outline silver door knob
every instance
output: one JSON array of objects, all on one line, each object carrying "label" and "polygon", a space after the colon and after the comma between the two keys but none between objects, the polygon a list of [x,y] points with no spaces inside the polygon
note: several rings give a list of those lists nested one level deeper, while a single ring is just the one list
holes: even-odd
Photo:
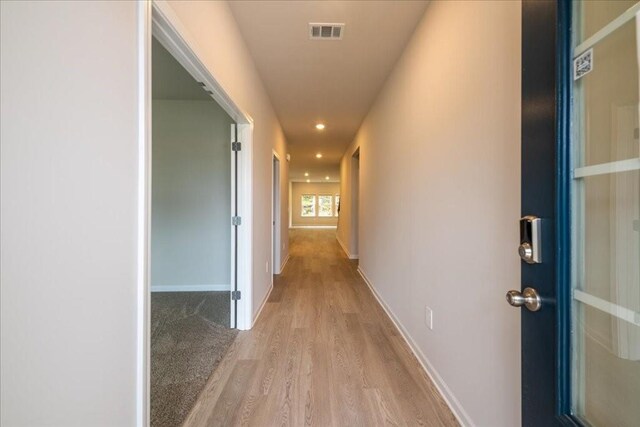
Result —
[{"label": "silver door knob", "polygon": [[541,299],[539,295],[535,289],[528,287],[521,292],[515,290],[511,290],[507,292],[506,297],[507,302],[511,305],[515,307],[520,307],[524,305],[527,309],[533,312],[540,310],[542,304]]}]

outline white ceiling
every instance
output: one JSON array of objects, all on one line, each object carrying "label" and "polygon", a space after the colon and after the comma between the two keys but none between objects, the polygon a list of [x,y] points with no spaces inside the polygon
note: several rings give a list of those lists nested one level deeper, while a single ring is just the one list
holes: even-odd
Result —
[{"label": "white ceiling", "polygon": [[[427,1],[231,1],[230,6],[267,89],[288,141],[291,156],[290,179],[304,179],[304,172],[308,171],[314,180],[337,174],[339,162],[347,146],[351,142],[377,94],[404,48],[425,10]],[[312,23],[345,23],[343,40],[309,40],[308,25]],[[317,122],[326,123],[326,129],[321,132],[314,129]],[[320,161],[314,157],[319,151],[324,155]]]}]

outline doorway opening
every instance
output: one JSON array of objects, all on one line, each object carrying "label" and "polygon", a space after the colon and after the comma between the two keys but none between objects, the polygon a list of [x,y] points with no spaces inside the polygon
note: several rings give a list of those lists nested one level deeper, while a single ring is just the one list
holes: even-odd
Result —
[{"label": "doorway opening", "polygon": [[280,161],[279,157],[275,151],[273,151],[272,164],[272,270],[273,274],[280,274],[281,270],[281,196],[280,185],[281,181],[280,172]]},{"label": "doorway opening", "polygon": [[359,190],[360,148],[357,148],[351,158],[351,243],[351,253],[354,258],[357,258],[359,253]]},{"label": "doorway opening", "polygon": [[150,426],[156,427],[180,424],[186,417],[209,377],[237,336],[235,317],[232,317],[232,280],[237,265],[232,243],[235,234],[231,220],[237,183],[232,173],[232,159],[235,155],[230,144],[230,133],[236,123],[155,37],[152,42],[151,242],[150,273],[151,278],[150,329]]},{"label": "doorway opening", "polygon": [[[252,297],[251,213],[252,177],[251,165],[253,121],[222,88],[200,59],[202,55],[186,42],[179,20],[167,5],[156,1],[140,4],[140,113],[139,162],[140,172],[138,249],[142,267],[138,270],[139,285],[138,418],[141,425],[180,425],[215,367],[208,359],[240,330],[251,329]],[[168,88],[160,86],[158,72],[167,74],[164,79],[174,83]],[[183,301],[162,305],[177,292],[183,295]],[[224,298],[214,298],[214,292],[224,292]],[[172,396],[180,396],[181,402],[169,402]],[[167,63],[157,64],[163,57]]]}]

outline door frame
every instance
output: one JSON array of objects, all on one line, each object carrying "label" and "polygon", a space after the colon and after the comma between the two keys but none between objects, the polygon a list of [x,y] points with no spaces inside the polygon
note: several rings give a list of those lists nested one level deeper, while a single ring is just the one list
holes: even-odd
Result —
[{"label": "door frame", "polygon": [[361,197],[360,192],[360,146],[357,146],[350,156],[350,188],[351,192],[350,201],[351,242],[350,247],[350,258],[355,259],[359,259],[360,247],[360,235],[359,231],[360,219],[360,201]]},{"label": "door frame", "polygon": [[271,226],[272,234],[271,239],[272,257],[272,282],[273,280],[273,275],[281,273],[281,215],[281,161],[280,157],[276,151],[272,149],[272,180],[271,184],[272,189],[271,206]]},{"label": "door frame", "polygon": [[556,77],[556,180],[555,184],[556,198],[556,216],[555,220],[556,238],[556,366],[556,405],[557,417],[562,425],[577,426],[581,425],[576,418],[571,415],[571,287],[571,264],[572,254],[571,235],[572,231],[571,154],[571,110],[573,93],[571,73],[572,65],[572,41],[571,37],[572,15],[572,3],[568,0],[558,0],[557,5]]},{"label": "door frame", "polygon": [[[201,82],[210,95],[237,124],[237,140],[242,147],[238,165],[237,193],[238,211],[243,223],[237,227],[238,249],[232,246],[231,251],[237,254],[238,275],[231,280],[237,280],[237,287],[242,296],[237,305],[237,329],[248,330],[252,325],[252,163],[254,121],[222,87],[216,78],[201,60],[204,56],[201,49],[185,29],[180,20],[167,3],[161,0],[138,1],[137,27],[138,65],[138,140],[137,233],[136,237],[137,253],[137,278],[136,301],[137,308],[136,331],[136,422],[139,427],[148,426],[150,409],[150,251],[151,219],[151,157],[152,141],[151,54],[153,35],[192,76],[196,81]],[[234,304],[231,304],[233,320]]]},{"label": "door frame", "polygon": [[[581,426],[580,422],[571,413],[571,157],[572,54],[571,41],[571,24],[572,4],[570,0],[545,1],[524,0],[522,19],[523,30],[522,51],[523,58],[522,201],[522,215],[536,215],[548,221],[543,227],[543,263],[538,265],[522,264],[522,287],[529,286],[539,289],[543,304],[542,311],[533,313],[521,308],[522,348],[522,426],[554,425]],[[532,108],[527,109],[526,100],[532,103]]]},{"label": "door frame", "polygon": [[[238,206],[238,214],[243,219],[238,229],[238,239],[237,264],[238,268],[237,289],[241,291],[242,296],[238,303],[237,329],[246,330],[251,328],[251,301],[252,297],[251,278],[252,264],[251,239],[252,217],[252,162],[253,120],[225,91],[202,61],[197,44],[189,38],[180,21],[171,8],[163,1],[153,1],[152,2],[152,24],[151,35],[155,37],[193,77],[196,81],[201,82],[210,95],[236,123],[237,131],[237,140],[241,145],[236,182],[234,165],[232,162],[232,184],[237,186],[236,194]],[[232,197],[232,204],[236,201]],[[232,253],[236,249],[232,246]]]}]

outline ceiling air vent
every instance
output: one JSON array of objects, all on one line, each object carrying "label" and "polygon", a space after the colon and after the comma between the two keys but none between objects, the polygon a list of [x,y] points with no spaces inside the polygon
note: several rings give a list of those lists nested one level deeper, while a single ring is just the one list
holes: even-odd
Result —
[{"label": "ceiling air vent", "polygon": [[309,23],[309,31],[310,39],[317,40],[341,40],[343,36],[345,23]]}]

